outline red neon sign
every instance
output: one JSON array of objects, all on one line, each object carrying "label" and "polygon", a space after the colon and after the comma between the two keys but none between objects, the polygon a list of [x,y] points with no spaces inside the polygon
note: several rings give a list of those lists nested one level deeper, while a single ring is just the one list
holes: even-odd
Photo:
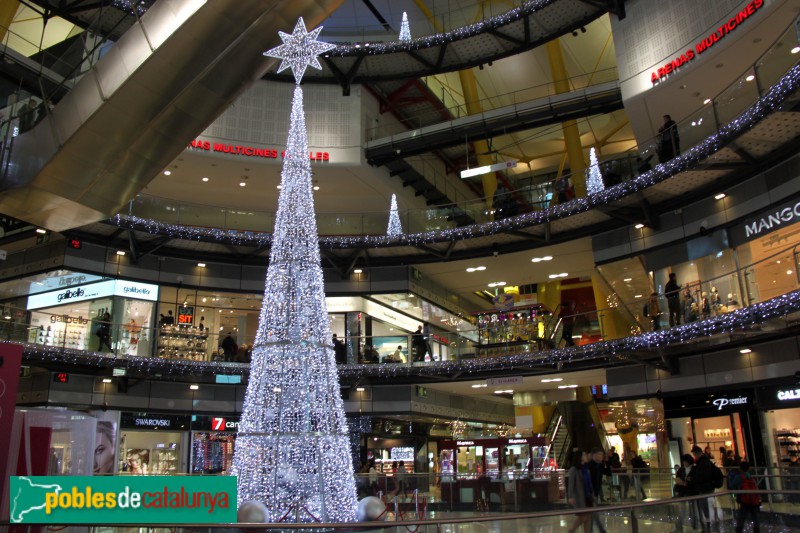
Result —
[{"label": "red neon sign", "polygon": [[[257,157],[271,159],[277,159],[279,154],[278,150],[267,148],[260,148],[251,146],[227,144],[196,139],[190,143],[189,148],[199,150],[251,157]],[[328,151],[323,152],[320,151],[316,152],[309,152],[309,159],[313,161],[330,161],[330,155]],[[280,151],[280,157],[285,159],[285,151]]]},{"label": "red neon sign", "polygon": [[651,73],[651,82],[654,84],[660,81],[697,57],[736,29],[748,18],[764,5],[764,0],[753,0],[742,10],[707,37],[697,42],[693,47],[688,49],[682,54]]}]

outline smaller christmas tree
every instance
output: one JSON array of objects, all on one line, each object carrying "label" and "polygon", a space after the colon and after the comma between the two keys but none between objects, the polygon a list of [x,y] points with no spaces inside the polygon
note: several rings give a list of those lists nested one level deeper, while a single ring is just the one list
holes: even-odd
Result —
[{"label": "smaller christmas tree", "polygon": [[391,237],[396,236],[402,234],[402,227],[398,212],[398,208],[395,194],[392,194],[391,201],[389,221],[387,235]]},{"label": "smaller christmas tree", "polygon": [[590,166],[588,173],[586,185],[587,185],[587,193],[590,195],[598,193],[604,190],[605,186],[603,180],[600,170],[599,163],[596,156],[595,148],[593,146],[590,151]]},{"label": "smaller christmas tree", "polygon": [[411,41],[411,37],[407,13],[403,12],[400,32],[399,36],[399,40],[404,42]]}]

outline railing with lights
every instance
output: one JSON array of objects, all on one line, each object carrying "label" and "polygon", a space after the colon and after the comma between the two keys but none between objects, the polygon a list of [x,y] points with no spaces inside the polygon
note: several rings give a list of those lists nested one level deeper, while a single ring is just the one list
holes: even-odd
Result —
[{"label": "railing with lights", "polygon": [[[550,354],[573,345],[589,345],[610,339],[603,335],[605,321],[622,307],[630,308],[635,318],[629,325],[632,334],[640,333],[654,317],[644,318],[637,311],[649,296],[642,296],[629,300],[619,300],[615,305],[586,312],[556,315],[541,313],[531,315],[535,320],[517,316],[514,310],[483,315],[485,320],[472,331],[447,332],[434,330],[428,337],[398,331],[398,334],[370,336],[358,335],[341,337],[342,345],[335,349],[337,362],[355,367],[381,367],[390,372],[394,369],[456,364],[460,361],[472,361],[525,355],[543,361],[549,360]],[[143,358],[214,364],[246,368],[253,337],[239,334],[234,327],[211,330],[195,320],[184,323],[167,320],[157,327],[148,326],[148,321],[115,321],[113,316],[103,331],[98,328],[104,323],[99,318],[24,310],[6,304],[0,326],[0,337],[8,341],[28,343],[33,351],[60,357],[58,350],[71,354],[85,352],[91,362],[91,352],[96,352],[98,364],[109,356],[117,363],[129,358],[138,364]],[[724,281],[746,298],[741,305],[721,305],[710,307],[706,315],[699,315],[687,321],[687,326],[718,320],[735,320],[737,312],[759,303],[767,304],[781,296],[764,291],[757,294],[747,289],[747,279],[754,277],[756,271],[763,268],[772,269],[779,263],[787,279],[780,285],[788,294],[800,290],[800,245],[793,245],[756,262],[691,286],[692,297],[698,296]],[[234,312],[231,308],[220,309],[209,301],[204,309],[206,315]],[[563,339],[563,326],[557,326],[566,317],[573,325],[571,339]],[[470,339],[488,339],[491,334],[497,343],[476,342]],[[667,308],[662,299],[660,319],[666,316]],[[707,339],[708,335],[702,334],[697,339]],[[237,310],[246,314],[250,310]]]},{"label": "railing with lights", "polygon": [[[489,211],[486,198],[421,209],[399,210],[404,235],[399,240],[416,241],[421,234],[427,241],[448,240],[501,231],[505,227],[523,227],[582,212],[593,207],[639,191],[689,168],[700,168],[713,163],[713,155],[726,144],[720,139],[731,139],[743,133],[794,95],[800,48],[793,23],[780,34],[767,51],[717,96],[706,98],[701,106],[676,123],[677,136],[680,140],[677,152],[685,158],[665,158],[658,166],[654,159],[659,152],[660,136],[656,136],[629,148],[625,153],[599,158],[598,165],[607,187],[605,191],[592,197],[587,205],[583,199],[569,200],[570,176],[551,172],[508,175],[509,180],[521,185],[514,191],[501,191],[492,198],[494,207]],[[124,227],[146,227],[151,231],[195,238],[203,236],[214,239],[244,239],[243,232],[272,232],[274,213],[194,204],[139,194],[126,211],[112,221]],[[354,213],[319,213],[317,217],[319,232],[326,239],[345,238],[352,246],[359,242],[357,236],[366,241],[385,235],[389,214],[388,209],[378,212]],[[455,230],[470,220],[478,225]],[[563,196],[558,207],[560,190]],[[502,220],[502,225],[490,221]]]}]

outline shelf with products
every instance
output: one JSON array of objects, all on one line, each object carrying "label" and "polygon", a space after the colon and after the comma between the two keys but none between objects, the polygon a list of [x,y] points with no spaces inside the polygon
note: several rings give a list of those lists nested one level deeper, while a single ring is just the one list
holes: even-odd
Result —
[{"label": "shelf with products", "polygon": [[157,349],[157,354],[159,357],[197,360],[206,360],[208,343],[208,329],[196,327],[169,325],[162,325],[159,330]]},{"label": "shelf with products", "polygon": [[783,428],[774,430],[774,436],[776,443],[776,452],[778,457],[778,463],[789,463],[792,456],[800,456],[800,429],[795,429]]}]

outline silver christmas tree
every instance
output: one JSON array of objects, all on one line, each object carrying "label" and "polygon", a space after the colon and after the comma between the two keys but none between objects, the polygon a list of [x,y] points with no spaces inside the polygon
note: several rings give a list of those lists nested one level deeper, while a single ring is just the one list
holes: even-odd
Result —
[{"label": "silver christmas tree", "polygon": [[594,146],[590,150],[590,166],[588,170],[588,175],[586,184],[587,186],[587,193],[590,195],[603,191],[605,187],[601,173],[599,164]]},{"label": "silver christmas tree", "polygon": [[397,204],[396,195],[392,193],[390,208],[389,225],[388,223],[387,236],[396,236],[402,234],[402,227],[398,212],[398,208]]},{"label": "silver christmas tree", "polygon": [[411,37],[407,13],[403,12],[401,24],[401,28],[399,36],[399,41],[411,41]]},{"label": "silver christmas tree", "polygon": [[281,189],[262,309],[252,353],[251,369],[233,462],[233,474],[238,476],[238,504],[255,501],[264,504],[267,510],[266,521],[341,522],[354,520],[357,503],[353,468],[350,457],[347,425],[341,396],[326,306],[312,191],[312,183],[302,93],[299,83],[308,64],[321,69],[316,56],[334,47],[316,40],[321,28],[308,33],[301,17],[291,35],[279,32],[284,44],[264,54],[284,60],[279,69],[292,68],[297,84],[293,96],[287,145],[281,177]]}]

